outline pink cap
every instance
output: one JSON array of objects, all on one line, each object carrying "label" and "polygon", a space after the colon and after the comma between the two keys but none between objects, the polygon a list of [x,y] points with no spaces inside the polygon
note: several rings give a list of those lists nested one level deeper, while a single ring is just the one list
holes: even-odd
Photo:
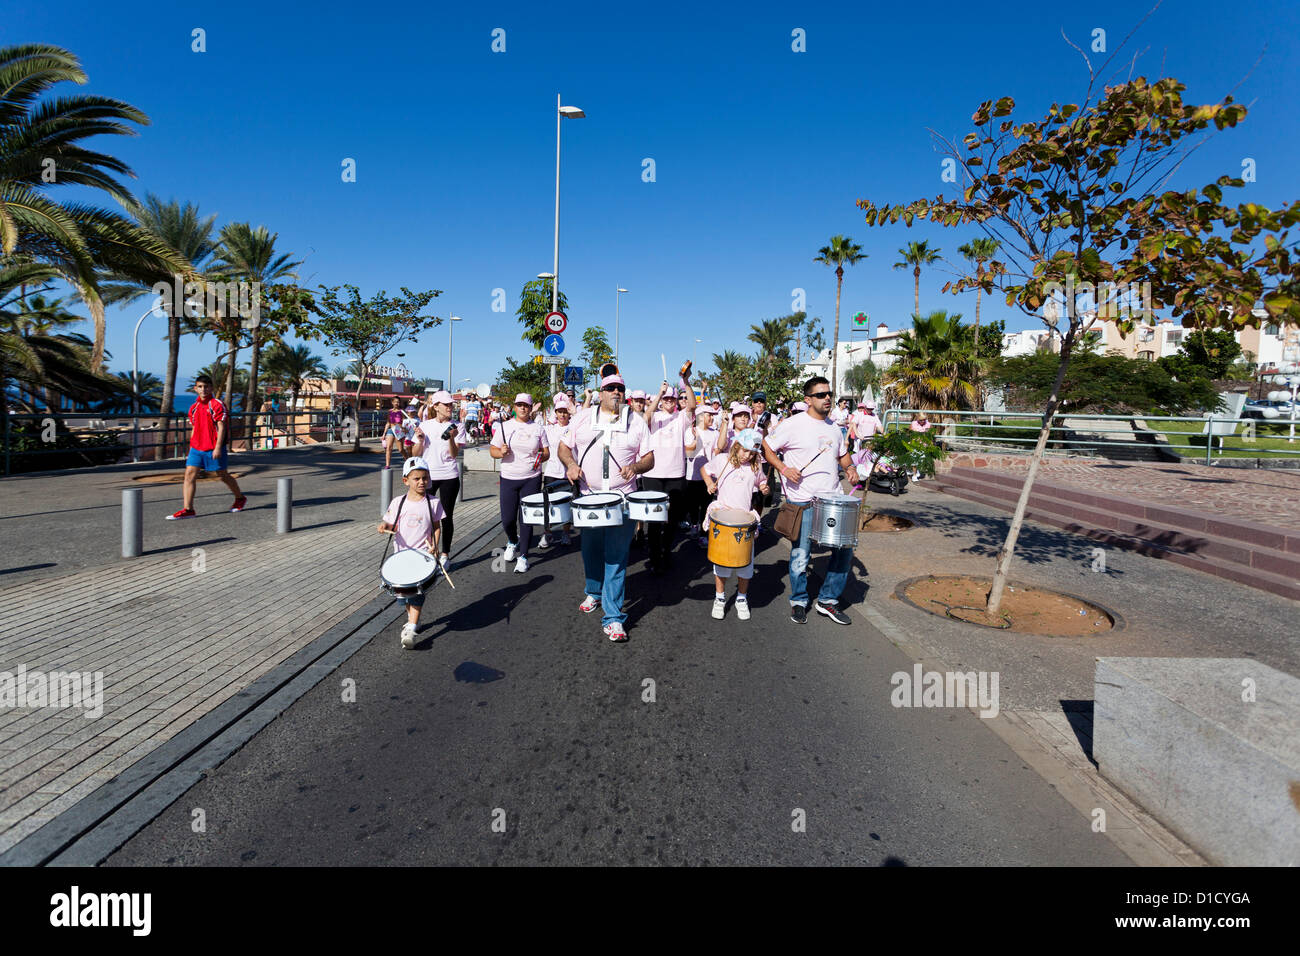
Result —
[{"label": "pink cap", "polygon": [[518,393],[514,400],[514,404],[523,403],[528,405],[531,407],[534,403],[532,396],[527,393]]},{"label": "pink cap", "polygon": [[731,405],[730,411],[733,416],[739,414],[752,414],[752,411],[750,407],[738,402],[736,402]]},{"label": "pink cap", "polygon": [[865,401],[859,401],[856,407],[861,408],[867,408],[868,406]]},{"label": "pink cap", "polygon": [[572,410],[573,406],[573,403],[565,393],[559,393],[554,400],[554,405],[555,409],[567,409]]},{"label": "pink cap", "polygon": [[673,387],[669,386],[664,392],[662,397],[671,399],[675,399],[677,396],[677,390]]},{"label": "pink cap", "polygon": [[645,399],[648,397],[644,391],[639,389],[631,391],[628,396],[631,399]]},{"label": "pink cap", "polygon": [[430,394],[429,401],[433,404],[453,404],[452,396],[445,390],[440,390]]},{"label": "pink cap", "polygon": [[792,406],[792,411],[797,412],[801,412],[806,411],[807,407],[807,403],[802,401],[796,401]]},{"label": "pink cap", "polygon": [[610,385],[625,385],[625,380],[619,375],[615,374],[604,377],[601,381],[601,388],[604,388]]}]

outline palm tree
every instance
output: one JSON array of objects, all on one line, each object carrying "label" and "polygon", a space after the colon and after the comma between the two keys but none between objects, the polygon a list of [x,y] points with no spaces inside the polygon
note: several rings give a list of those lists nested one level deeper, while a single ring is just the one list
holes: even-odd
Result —
[{"label": "palm tree", "polygon": [[[205,374],[215,383],[229,380],[232,384],[232,395],[237,394],[242,395],[246,390],[248,379],[248,372],[246,368],[236,366],[232,371],[229,364],[229,352],[226,359],[218,358],[205,367],[199,369],[195,377],[200,374]],[[227,405],[227,412],[232,413],[234,409]],[[191,379],[189,390],[193,390],[193,379]],[[254,409],[242,409],[242,411],[257,411]]]},{"label": "palm tree", "polygon": [[862,247],[841,234],[832,237],[829,245],[821,248],[818,256],[812,261],[828,265],[834,265],[837,281],[834,335],[831,346],[831,389],[837,388],[837,366],[839,319],[842,282],[845,264],[854,265],[868,257],[860,251]]},{"label": "palm tree", "polygon": [[762,354],[770,364],[776,357],[783,349],[788,355],[788,343],[790,336],[790,327],[786,319],[764,319],[761,325],[751,325],[751,333],[747,336],[748,340],[758,345]]},{"label": "palm tree", "polygon": [[[986,237],[975,239],[968,243],[961,245],[958,251],[969,261],[975,265],[977,276],[982,277],[984,263],[992,259],[1000,247],[1000,241]],[[981,301],[983,292],[983,288],[977,288],[977,300],[974,330],[974,344],[977,351],[979,344],[979,333],[981,317]],[[918,290],[917,308],[919,313],[919,288]]]},{"label": "palm tree", "polygon": [[[175,198],[165,203],[156,195],[148,193],[144,204],[135,210],[135,218],[140,227],[177,252],[197,273],[205,268],[216,247],[212,234],[216,215],[200,218],[197,206],[187,202],[182,206]],[[163,307],[168,319],[168,355],[160,406],[165,414],[170,414],[174,400],[184,305],[163,296]],[[174,276],[158,274],[137,276],[109,275],[101,285],[101,294],[106,302],[124,304],[131,303],[151,293],[159,282],[172,285]]]},{"label": "palm tree", "polygon": [[904,333],[890,352],[897,359],[883,372],[882,381],[899,399],[905,407],[941,410],[971,409],[976,407],[979,381],[987,368],[988,360],[981,358],[968,343],[962,332],[959,314],[950,316],[940,309],[924,317],[914,317],[912,330]]},{"label": "palm tree", "polygon": [[126,393],[122,400],[116,398],[104,401],[97,407],[97,411],[103,414],[129,414],[135,410],[135,401],[138,395],[139,411],[145,414],[158,414],[164,407],[162,403],[164,384],[161,379],[149,372],[140,372],[138,381],[133,389],[132,373],[119,371],[116,376]]},{"label": "palm tree", "polygon": [[899,250],[901,261],[894,264],[893,269],[903,269],[911,267],[913,271],[915,285],[914,294],[914,316],[920,317],[919,304],[919,283],[921,272],[921,266],[931,264],[939,259],[941,250],[937,249],[930,250],[927,241],[909,243],[907,247]]},{"label": "palm tree", "polygon": [[130,274],[142,269],[187,272],[187,264],[163,243],[121,215],[84,204],[60,204],[46,196],[52,173],[54,185],[84,185],[103,190],[129,209],[136,206],[135,198],[114,176],[133,175],[128,165],[111,156],[84,148],[80,141],[99,134],[135,135],[131,124],[146,125],[149,117],[127,103],[99,96],[73,95],[38,102],[44,93],[60,82],[86,83],[88,79],[73,53],[45,43],[0,48],[0,252],[17,261],[35,261],[51,265],[87,304],[95,329],[91,366],[97,374],[103,367],[105,330],[104,303],[98,289],[100,269]]},{"label": "palm tree", "polygon": [[292,347],[279,343],[275,343],[267,349],[264,366],[265,379],[290,391],[289,415],[296,413],[299,394],[304,388],[308,379],[328,377],[329,373],[321,357],[312,353],[308,345],[302,344]]},{"label": "palm tree", "polygon": [[[276,254],[275,243],[279,235],[271,233],[262,225],[254,229],[249,223],[232,223],[223,227],[211,272],[215,278],[250,283],[256,291],[283,279],[297,279],[295,269],[303,263],[291,259],[290,254]],[[259,325],[251,329],[251,356],[248,386],[244,404],[246,410],[255,410],[262,329]],[[264,296],[257,304],[261,306],[265,301]]]}]

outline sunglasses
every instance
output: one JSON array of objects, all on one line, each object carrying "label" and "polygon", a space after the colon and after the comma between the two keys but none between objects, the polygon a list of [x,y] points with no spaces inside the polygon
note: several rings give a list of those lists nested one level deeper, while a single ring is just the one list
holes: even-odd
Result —
[{"label": "sunglasses", "polygon": [[614,385],[602,387],[602,391],[611,392],[625,393],[626,390],[624,386]]},{"label": "sunglasses", "polygon": [[807,397],[815,399],[825,399],[829,398],[834,394],[830,391],[822,391],[824,392],[812,393],[807,396]]}]

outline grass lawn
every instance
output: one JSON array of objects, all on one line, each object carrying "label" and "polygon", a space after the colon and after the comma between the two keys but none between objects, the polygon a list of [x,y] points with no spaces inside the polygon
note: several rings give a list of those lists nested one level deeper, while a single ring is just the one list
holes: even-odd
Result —
[{"label": "grass lawn", "polygon": [[[1289,452],[1300,456],[1300,422],[1297,426],[1297,439],[1293,442],[1287,441],[1288,423],[1280,424],[1274,420],[1264,423],[1256,423],[1254,441],[1244,435],[1248,426],[1244,424],[1238,426],[1236,435],[1222,437],[1222,454],[1216,438],[1214,457],[1234,457],[1238,458],[1273,457],[1259,454],[1265,449]],[[1171,449],[1182,457],[1204,459],[1207,436],[1201,434],[1204,425],[1191,422],[1159,422],[1158,427],[1172,444],[1191,445],[1195,447]],[[1291,456],[1275,456],[1281,458]]]}]

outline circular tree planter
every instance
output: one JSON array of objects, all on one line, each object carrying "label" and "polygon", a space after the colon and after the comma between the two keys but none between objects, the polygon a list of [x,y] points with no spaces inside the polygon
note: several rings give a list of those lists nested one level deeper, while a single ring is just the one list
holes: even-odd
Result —
[{"label": "circular tree planter", "polygon": [[999,615],[991,616],[985,610],[986,596],[991,586],[991,579],[966,575],[925,575],[900,582],[894,593],[899,599],[922,611],[977,626],[1039,636],[1068,637],[1084,637],[1121,631],[1125,625],[1122,616],[1093,601],[1060,591],[1010,581],[1004,593]]},{"label": "circular tree planter", "polygon": [[860,533],[886,533],[907,531],[914,527],[914,522],[909,519],[894,515],[880,512],[876,512],[865,516],[862,520],[858,529]]}]

